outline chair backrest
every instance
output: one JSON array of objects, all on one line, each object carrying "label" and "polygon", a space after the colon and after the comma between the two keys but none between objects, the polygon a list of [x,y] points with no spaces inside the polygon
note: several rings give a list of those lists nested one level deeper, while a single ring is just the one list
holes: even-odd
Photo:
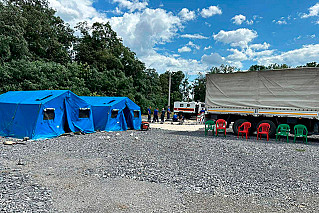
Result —
[{"label": "chair backrest", "polygon": [[226,121],[223,119],[218,119],[216,122],[216,127],[219,128],[226,128]]},{"label": "chair backrest", "polygon": [[295,134],[300,135],[304,135],[304,130],[305,130],[307,135],[308,132],[306,126],[301,124],[298,124],[294,126],[294,130]]},{"label": "chair backrest", "polygon": [[251,128],[251,123],[249,122],[245,122],[241,124],[239,128],[240,130],[243,126],[243,130],[249,130],[247,129]]},{"label": "chair backrest", "polygon": [[209,124],[214,125],[215,123],[215,121],[211,120],[209,120],[204,123],[207,125]]},{"label": "chair backrest", "polygon": [[[258,129],[257,129],[259,132],[269,132],[270,126],[270,124],[268,123],[261,123],[258,127]],[[261,131],[260,130],[261,128]]]},{"label": "chair backrest", "polygon": [[287,124],[280,124],[277,129],[278,132],[290,132],[290,126]]}]

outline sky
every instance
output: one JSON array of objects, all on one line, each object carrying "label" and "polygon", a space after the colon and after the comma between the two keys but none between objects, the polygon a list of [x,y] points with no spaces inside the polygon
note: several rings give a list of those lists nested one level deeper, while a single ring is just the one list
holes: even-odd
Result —
[{"label": "sky", "polygon": [[50,6],[56,10],[56,14],[73,27],[79,22],[86,21],[90,24],[96,22],[110,22],[113,29],[123,41],[148,68],[155,68],[160,74],[168,70],[174,72],[180,70],[191,76],[208,71],[211,67],[223,64],[234,66],[242,70],[247,70],[253,64],[267,65],[272,63],[285,64],[292,66],[304,65],[308,62],[319,61],[319,0],[204,0],[200,1],[192,0],[49,0]]}]

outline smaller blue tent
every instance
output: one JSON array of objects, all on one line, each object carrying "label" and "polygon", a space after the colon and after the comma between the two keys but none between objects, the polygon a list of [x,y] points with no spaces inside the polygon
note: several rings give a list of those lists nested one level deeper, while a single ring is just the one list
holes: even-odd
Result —
[{"label": "smaller blue tent", "polygon": [[82,96],[80,97],[92,105],[92,107],[94,126],[95,130],[106,131],[124,131],[128,129],[132,129],[139,130],[141,127],[141,114],[140,107],[133,102],[133,101],[126,97],[100,97]]},{"label": "smaller blue tent", "polygon": [[40,91],[11,91],[0,95],[0,136],[19,138],[29,137],[31,139],[42,139],[55,137],[67,132],[75,132],[79,131],[87,133],[94,132],[93,118],[90,105],[72,92],[67,90],[44,90]]}]

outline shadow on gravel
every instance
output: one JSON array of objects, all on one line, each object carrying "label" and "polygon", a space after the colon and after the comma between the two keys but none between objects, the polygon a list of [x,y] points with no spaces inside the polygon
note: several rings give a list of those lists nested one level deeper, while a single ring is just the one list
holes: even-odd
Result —
[{"label": "shadow on gravel", "polygon": [[[205,134],[204,130],[200,130],[198,131],[194,131],[190,132],[186,131],[170,131],[168,134],[183,136],[201,137],[204,138],[221,138],[221,139],[225,138],[223,135],[216,137],[211,135],[213,134],[210,131],[208,136],[205,136]],[[319,137],[317,138],[312,138],[308,137],[308,143],[303,143],[302,139],[297,137],[296,144],[300,144],[314,146],[319,146]],[[237,139],[237,135],[231,132],[227,132],[226,139],[231,140],[241,140],[246,141],[245,138],[240,137]],[[263,143],[267,142],[268,141],[264,138],[260,139],[262,140],[257,140],[256,138],[256,134],[254,134],[250,136],[251,137],[247,140],[248,142]],[[280,140],[276,141],[275,138],[270,138],[269,143],[273,143],[278,144],[287,143],[285,138],[282,137]],[[293,143],[294,137],[289,136],[289,143]]]}]

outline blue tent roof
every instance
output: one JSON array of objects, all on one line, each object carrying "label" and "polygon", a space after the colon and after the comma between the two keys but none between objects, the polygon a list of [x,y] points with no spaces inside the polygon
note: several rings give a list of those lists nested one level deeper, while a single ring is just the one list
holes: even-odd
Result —
[{"label": "blue tent roof", "polygon": [[129,98],[125,97],[106,97],[96,96],[98,97],[90,96],[83,96],[81,97],[92,105],[97,106],[112,106],[126,99],[130,99]]},{"label": "blue tent roof", "polygon": [[10,103],[29,104],[42,104],[48,102],[65,93],[69,91],[67,90],[40,90],[38,91],[10,91],[1,95],[0,96],[0,102],[5,103]]}]

